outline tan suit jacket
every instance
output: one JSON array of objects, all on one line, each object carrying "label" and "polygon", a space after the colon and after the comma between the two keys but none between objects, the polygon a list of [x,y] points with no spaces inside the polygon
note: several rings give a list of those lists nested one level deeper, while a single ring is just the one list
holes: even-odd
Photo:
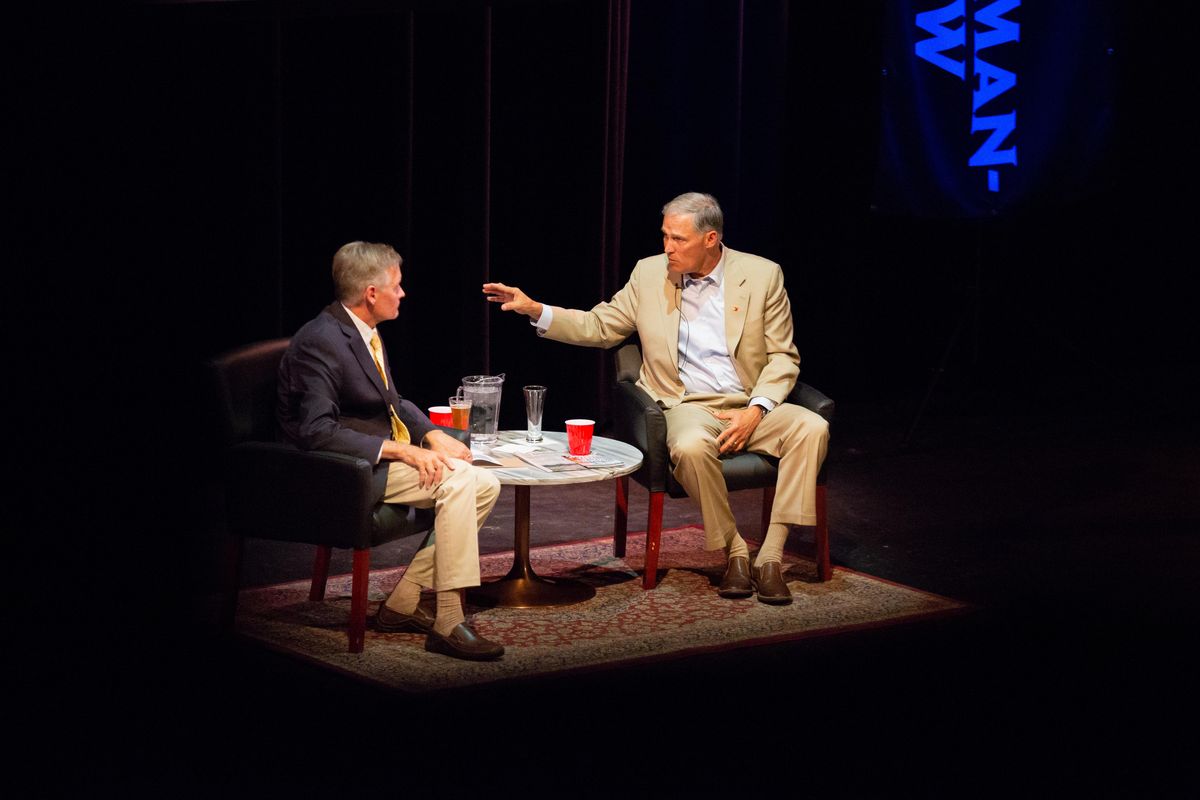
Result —
[{"label": "tan suit jacket", "polygon": [[[681,403],[685,390],[678,371],[678,344],[682,279],[668,270],[665,253],[638,261],[626,285],[607,302],[598,304],[589,311],[554,308],[552,323],[543,336],[566,343],[607,348],[617,345],[635,331],[640,337],[643,359],[638,385],[667,409]],[[796,384],[800,358],[793,341],[792,316],[780,266],[772,261],[725,247],[724,252],[725,333],[733,363],[748,397],[762,396],[780,404]]]}]

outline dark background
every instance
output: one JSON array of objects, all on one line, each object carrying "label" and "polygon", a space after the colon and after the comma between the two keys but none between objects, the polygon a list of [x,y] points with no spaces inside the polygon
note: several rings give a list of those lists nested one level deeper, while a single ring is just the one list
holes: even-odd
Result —
[{"label": "dark background", "polygon": [[881,85],[882,4],[702,3],[513,2],[491,3],[183,3],[132,7],[122,16],[112,45],[124,70],[103,86],[109,112],[92,134],[108,144],[97,160],[115,168],[92,202],[120,209],[120,248],[135,247],[112,278],[121,291],[149,290],[169,334],[181,397],[194,396],[187,367],[231,346],[292,333],[330,300],[329,262],[334,249],[352,238],[390,242],[404,255],[406,299],[400,319],[383,330],[403,391],[422,407],[445,400],[465,374],[507,374],[502,424],[520,425],[517,386],[534,381],[549,385],[548,424],[583,415],[607,419],[607,355],[534,339],[524,319],[501,314],[480,299],[479,283],[502,279],[554,304],[586,308],[619,289],[636,259],[659,250],[659,207],[682,190],[711,191],[725,204],[729,244],[780,261],[792,300],[804,379],[842,401],[886,402],[902,419],[914,412],[964,310],[969,318],[947,365],[971,376],[971,399],[1002,403],[1006,386],[1050,380],[1063,403],[1102,403],[1105,387],[1133,373],[1190,371],[1188,296],[1181,291],[1177,247],[1184,225],[1184,170],[1174,162],[1183,138],[1165,101],[1175,80],[1170,49],[1142,17],[1104,5],[1111,72],[1092,77],[1111,90],[1112,132],[1089,183],[983,220],[919,219],[872,210]]},{"label": "dark background", "polygon": [[[1180,240],[1186,233],[1184,135],[1168,102],[1180,80],[1168,33],[1117,3],[1098,4],[1081,24],[1103,54],[1104,72],[1060,78],[1067,92],[1104,93],[1111,109],[1111,135],[1084,179],[984,219],[918,218],[873,207],[880,128],[883,3],[799,4],[786,2],[492,2],[488,3],[188,3],[137,5],[118,17],[110,46],[121,71],[99,89],[109,110],[95,135],[109,144],[96,160],[115,167],[94,203],[119,210],[120,260],[110,282],[116,307],[153,309],[173,379],[171,417],[186,415],[204,440],[201,361],[229,347],[292,333],[330,300],[329,262],[338,245],[353,239],[390,242],[403,254],[406,297],[399,320],[382,329],[402,391],[421,407],[443,402],[465,374],[507,374],[501,425],[520,426],[519,386],[534,382],[548,385],[547,425],[580,415],[608,424],[609,356],[535,338],[525,319],[500,313],[480,298],[480,283],[500,279],[557,305],[587,308],[620,288],[636,260],[659,250],[659,209],[666,200],[688,189],[713,192],[725,205],[727,242],[782,263],[792,304],[803,378],[846,405],[862,402],[882,409],[903,432],[932,414],[990,411],[1035,400],[1062,410],[1094,408],[1135,384],[1157,412],[1176,413],[1175,399],[1195,384],[1190,294],[1181,285]],[[199,446],[186,459],[200,481],[212,473],[211,451]],[[89,336],[96,359],[112,352]]]},{"label": "dark background", "polygon": [[[930,421],[1024,413],[1040,421],[1091,417],[1117,406],[1168,441],[1195,431],[1194,305],[1188,273],[1192,234],[1190,130],[1179,121],[1191,91],[1181,27],[1118,2],[1099,4],[1110,23],[1112,136],[1089,182],[1069,197],[1038,198],[993,219],[920,219],[872,209],[880,116],[883,3],[717,2],[314,2],[137,3],[84,13],[54,5],[18,14],[6,29],[8,127],[22,144],[10,151],[14,263],[8,339],[12,394],[33,407],[12,420],[13,453],[50,453],[36,468],[10,457],[31,486],[32,526],[14,528],[31,565],[14,607],[54,650],[43,650],[29,685],[54,681],[61,694],[27,694],[48,730],[83,716],[94,742],[120,727],[121,711],[107,706],[103,685],[178,685],[206,665],[174,663],[163,646],[176,633],[187,639],[191,587],[172,566],[191,557],[220,465],[208,428],[201,364],[229,347],[292,333],[330,301],[329,261],[337,247],[353,238],[389,242],[405,257],[402,316],[381,328],[402,392],[422,406],[443,402],[465,374],[506,372],[502,425],[520,426],[519,386],[533,381],[548,385],[547,427],[587,414],[607,424],[608,356],[537,339],[523,318],[501,314],[480,299],[480,283],[500,279],[554,304],[586,308],[620,288],[637,258],[659,251],[659,208],[680,191],[709,191],[723,202],[728,244],[779,261],[785,272],[805,379],[836,399],[843,433],[866,420],[887,440],[917,447]],[[1096,470],[1105,470],[1105,432],[1096,429]],[[1178,504],[1195,503],[1191,487],[1179,487]]]},{"label": "dark background", "polygon": [[[35,106],[10,123],[33,144],[9,168],[31,200],[15,221],[80,243],[81,303],[62,318],[77,331],[80,360],[114,388],[116,404],[139,403],[147,362],[167,371],[177,413],[202,414],[196,365],[231,346],[292,333],[330,300],[329,261],[340,244],[355,239],[391,242],[403,255],[406,298],[399,320],[382,329],[403,391],[420,406],[443,402],[465,374],[507,374],[502,424],[519,426],[518,386],[534,381],[549,385],[548,425],[581,414],[607,421],[608,356],[535,339],[525,320],[501,314],[479,296],[481,282],[501,279],[553,304],[586,308],[620,288],[637,258],[659,250],[659,207],[682,190],[712,191],[726,207],[726,241],[782,263],[792,303],[804,379],[845,402],[884,403],[902,423],[913,416],[961,318],[969,320],[948,354],[968,398],[939,381],[936,401],[1004,402],[1006,387],[1048,382],[1063,403],[1100,403],[1115,381],[1166,375],[1171,387],[1194,384],[1188,341],[1192,327],[1179,256],[1188,233],[1186,135],[1172,101],[1186,94],[1171,31],[1113,1],[1095,6],[1094,40],[1111,48],[1103,75],[1078,74],[1065,90],[1105,88],[1112,115],[1111,135],[1086,182],[982,220],[926,219],[877,211],[872,204],[879,145],[883,3],[704,2],[498,2],[232,2],[135,4],[111,13],[37,20],[29,36],[14,35],[14,100]],[[142,341],[131,351],[113,346],[121,336]],[[143,338],[145,320],[161,333]]]}]

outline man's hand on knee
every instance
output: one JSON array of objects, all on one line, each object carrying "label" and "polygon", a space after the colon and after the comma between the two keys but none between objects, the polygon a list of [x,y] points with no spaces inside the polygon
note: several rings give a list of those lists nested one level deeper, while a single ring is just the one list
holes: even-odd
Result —
[{"label": "man's hand on knee", "polygon": [[448,458],[456,458],[471,462],[471,452],[469,447],[457,439],[440,430],[433,430],[425,436],[424,443],[425,447]]},{"label": "man's hand on knee", "polygon": [[392,441],[385,441],[383,458],[401,461],[416,470],[419,476],[419,486],[424,489],[429,489],[441,482],[444,468],[453,471],[455,468],[448,457],[435,451]]},{"label": "man's hand on knee", "polygon": [[728,423],[726,428],[718,436],[716,440],[719,453],[724,454],[734,453],[743,449],[764,415],[763,409],[756,404],[743,409],[735,409],[726,411],[716,412],[714,416]]}]

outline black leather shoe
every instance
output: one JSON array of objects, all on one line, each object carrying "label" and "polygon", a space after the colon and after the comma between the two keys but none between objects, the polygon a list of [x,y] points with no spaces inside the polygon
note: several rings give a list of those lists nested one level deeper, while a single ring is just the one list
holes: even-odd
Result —
[{"label": "black leather shoe", "polygon": [[767,562],[760,568],[756,566],[753,570],[755,591],[760,602],[777,605],[783,605],[793,603],[792,593],[783,578],[781,564],[777,562]]},{"label": "black leather shoe", "polygon": [[734,599],[749,597],[754,592],[750,573],[749,562],[746,557],[731,557],[728,561],[727,567],[718,589],[718,595],[723,598]]},{"label": "black leather shoe", "polygon": [[443,636],[431,629],[427,635],[425,649],[430,652],[435,652],[462,659],[480,661],[497,659],[505,653],[503,645],[487,640],[475,632],[467,623],[463,622],[452,629],[448,635]]},{"label": "black leather shoe", "polygon": [[433,629],[434,617],[419,604],[411,615],[397,612],[387,607],[385,601],[380,603],[375,619],[375,629],[381,632],[403,632],[428,633]]}]

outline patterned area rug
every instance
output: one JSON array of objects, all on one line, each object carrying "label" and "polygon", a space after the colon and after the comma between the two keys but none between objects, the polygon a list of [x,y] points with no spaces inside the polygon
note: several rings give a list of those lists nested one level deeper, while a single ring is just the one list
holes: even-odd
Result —
[{"label": "patterned area rug", "polygon": [[[478,632],[505,645],[507,654],[497,662],[473,663],[425,652],[421,634],[378,634],[371,626],[375,602],[383,599],[404,572],[402,567],[371,572],[366,643],[363,654],[347,653],[346,629],[350,600],[350,575],[330,577],[325,602],[308,602],[308,580],[241,591],[236,627],[240,634],[361,679],[403,691],[420,692],[615,665],[646,659],[675,658],[698,652],[741,647],[923,619],[964,610],[967,604],[837,567],[830,582],[818,583],[814,563],[786,552],[784,575],[796,599],[789,606],[769,606],[752,599],[732,601],[719,598],[714,590],[725,564],[721,551],[703,551],[703,530],[689,527],[662,532],[658,587],[647,592],[640,587],[644,534],[630,533],[626,558],[613,557],[611,537],[535,548],[530,561],[540,576],[574,578],[596,587],[596,597],[573,605],[544,609],[467,608]],[[511,552],[482,556],[483,582],[505,575],[512,563]]]}]

